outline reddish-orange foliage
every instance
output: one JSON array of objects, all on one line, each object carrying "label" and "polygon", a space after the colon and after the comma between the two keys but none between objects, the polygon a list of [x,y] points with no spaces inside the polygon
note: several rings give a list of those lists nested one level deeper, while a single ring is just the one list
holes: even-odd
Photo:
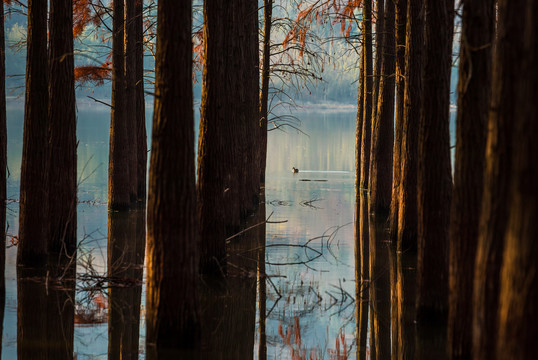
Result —
[{"label": "reddish-orange foliage", "polygon": [[97,86],[102,85],[104,81],[110,79],[111,75],[112,68],[110,62],[106,62],[100,66],[81,66],[75,67],[75,81],[80,84],[84,84],[90,82]]},{"label": "reddish-orange foliage", "polygon": [[204,45],[203,33],[203,29],[199,29],[193,33],[193,72],[193,79],[196,84],[197,81],[196,72],[202,70]]},{"label": "reddish-orange foliage", "polygon": [[92,24],[98,26],[101,22],[101,16],[104,10],[94,4],[94,0],[73,0],[73,36],[76,37],[80,35],[84,30],[88,24]]}]

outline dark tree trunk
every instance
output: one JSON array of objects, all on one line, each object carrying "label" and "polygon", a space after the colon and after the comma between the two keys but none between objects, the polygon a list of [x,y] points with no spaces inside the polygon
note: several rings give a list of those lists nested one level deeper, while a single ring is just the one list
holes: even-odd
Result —
[{"label": "dark tree trunk", "polygon": [[392,242],[389,247],[390,285],[390,316],[391,328],[390,326],[391,334],[391,358],[398,359],[399,355],[399,345],[398,340],[399,326],[398,299],[397,276],[397,259],[396,248],[392,246]]},{"label": "dark tree trunk", "polygon": [[191,2],[178,2],[171,0],[161,0],[158,5],[157,34],[156,81],[150,171],[148,205],[147,314],[147,342],[149,346],[158,348],[191,348],[197,346],[199,339],[199,318],[197,300],[198,265],[194,153],[194,128],[192,79]]},{"label": "dark tree trunk", "polygon": [[397,300],[398,304],[397,316],[398,328],[398,359],[415,359],[415,310],[416,278],[416,254],[408,252],[402,252],[398,251],[396,255],[397,257],[397,292],[398,296]]},{"label": "dark tree trunk", "polygon": [[498,331],[498,313],[500,284],[499,277],[504,249],[504,237],[508,217],[509,187],[512,170],[512,140],[516,107],[516,80],[520,72],[520,61],[524,27],[520,11],[526,11],[522,1],[515,3],[508,1],[499,1],[498,10],[499,17],[492,72],[491,101],[488,124],[488,137],[486,147],[486,159],[479,234],[476,258],[473,298],[473,356],[478,359],[490,359],[495,357]]},{"label": "dark tree trunk", "polygon": [[[235,233],[239,228],[241,221],[257,204],[259,184],[259,163],[255,162],[259,123],[259,80],[257,16],[257,4],[253,2],[219,0],[204,3],[204,64],[198,158],[198,212],[200,223],[201,272],[219,274],[224,270],[225,238]],[[222,56],[227,53],[234,56]]]},{"label": "dark tree trunk", "polygon": [[[369,299],[368,290],[368,282],[369,284],[368,274],[365,274],[362,268],[362,264],[368,264],[368,254],[362,251],[364,243],[368,243],[369,239],[362,239],[360,232],[360,220],[357,213],[355,221],[355,270],[356,290],[355,297],[357,306],[356,311],[357,346],[357,360],[366,360],[367,348],[368,316]],[[356,208],[360,208],[362,196],[356,196]]]},{"label": "dark tree trunk", "polygon": [[393,168],[394,132],[394,104],[395,82],[394,76],[395,68],[395,2],[391,0],[386,3],[384,14],[383,43],[381,47],[382,52],[380,60],[382,64],[379,81],[378,98],[374,98],[374,104],[377,108],[374,124],[372,130],[370,186],[370,208],[376,215],[384,217],[388,215],[390,210]]},{"label": "dark tree trunk", "polygon": [[418,140],[420,112],[422,97],[422,76],[424,41],[424,21],[423,0],[408,0],[407,13],[405,67],[406,80],[404,88],[404,114],[402,127],[401,162],[398,221],[398,250],[417,250],[417,215],[417,174],[418,152]]},{"label": "dark tree trunk", "polygon": [[[538,71],[536,67],[538,60],[538,5],[534,0],[520,1],[500,2],[500,43],[509,42],[514,53],[510,55],[519,57],[520,62],[510,63],[502,62],[506,57],[501,60],[501,66],[513,68],[516,72],[515,77],[511,79],[515,86],[514,103],[515,116],[507,116],[506,120],[514,123],[514,129],[512,161],[512,179],[509,192],[508,212],[509,216],[506,228],[505,245],[500,281],[499,314],[499,330],[496,350],[498,359],[529,359],[537,356],[538,324],[537,320],[538,308],[538,265],[536,261],[538,254],[538,223],[536,219],[538,215],[538,192],[536,186],[538,182],[538,165],[537,161],[538,147],[538,118],[535,107],[535,101],[538,90]],[[515,32],[519,27],[516,22],[524,22],[523,32]],[[502,102],[508,102],[510,98],[503,98]]]},{"label": "dark tree trunk", "polygon": [[[1,299],[5,300],[5,251],[6,245],[5,241],[6,237],[5,231],[6,217],[6,180],[7,158],[7,136],[6,113],[5,78],[5,50],[4,27],[4,17],[0,15],[0,248],[2,249],[0,252],[0,283]],[[0,319],[3,325],[3,307],[4,301],[1,301],[0,304],[2,317]],[[4,14],[3,1],[0,5],[0,14]]]},{"label": "dark tree trunk", "polygon": [[372,128],[374,127],[376,118],[378,93],[379,91],[380,75],[382,67],[384,32],[384,23],[385,19],[384,12],[384,0],[376,0],[375,12],[373,16],[375,24],[375,57],[373,74],[372,103]]},{"label": "dark tree trunk", "polygon": [[125,82],[125,60],[124,37],[124,0],[113,0],[113,15],[112,58],[113,67],[112,74],[112,102],[110,136],[109,153],[109,163],[108,186],[109,209],[114,210],[120,210],[129,208],[130,204],[130,183],[129,140],[127,130]]},{"label": "dark tree trunk", "polygon": [[259,323],[258,327],[259,331],[258,358],[260,360],[267,360],[267,335],[266,331],[267,315],[267,309],[266,305],[267,301],[267,289],[266,256],[266,225],[265,221],[266,217],[265,198],[265,189],[261,188],[260,206],[258,210],[257,221],[264,223],[256,228],[258,244],[257,245],[258,249],[257,253],[258,261],[257,267],[258,271],[258,284],[259,288],[258,297],[258,315]]},{"label": "dark tree trunk", "polygon": [[260,102],[259,106],[260,110],[260,117],[259,130],[260,132],[259,147],[260,181],[263,185],[265,182],[266,163],[267,153],[267,135],[268,113],[268,99],[269,91],[270,69],[270,56],[271,34],[273,0],[264,0],[264,28],[262,61],[261,80]]},{"label": "dark tree trunk", "polygon": [[147,176],[147,139],[145,119],[144,77],[144,39],[143,34],[144,30],[143,15],[143,0],[136,0],[135,10],[136,44],[136,105],[137,153],[137,191],[138,201],[145,207],[146,198]]},{"label": "dark tree trunk", "polygon": [[419,135],[418,160],[418,227],[417,306],[417,317],[419,321],[428,319],[430,315],[439,315],[445,319],[448,308],[448,238],[451,192],[452,186],[449,144],[449,101],[453,27],[454,0],[426,0],[425,51],[423,78],[423,92],[428,95],[422,97],[422,102]]},{"label": "dark tree trunk", "polygon": [[49,223],[48,218],[48,166],[49,150],[48,142],[49,136],[48,115],[47,26],[47,2],[39,0],[28,0],[27,50],[26,83],[23,146],[21,173],[19,231],[19,240],[17,256],[17,264],[22,265],[40,266],[46,264]]},{"label": "dark tree trunk", "polygon": [[480,214],[482,199],[487,123],[490,95],[491,63],[491,53],[494,30],[494,0],[473,1],[463,0],[463,23],[459,65],[456,155],[450,229],[449,288],[448,347],[451,358],[472,358],[472,303],[468,300],[472,298],[475,260],[479,231]]},{"label": "dark tree trunk", "polygon": [[49,102],[50,150],[49,179],[49,197],[50,237],[48,249],[52,261],[57,261],[60,254],[65,262],[75,253],[77,244],[76,232],[77,222],[77,159],[76,150],[77,146],[76,133],[76,103],[74,85],[73,22],[73,7],[72,0],[50,0],[49,64],[50,68]]},{"label": "dark tree trunk", "polygon": [[407,6],[408,0],[397,0],[395,6],[395,12],[396,62],[396,98],[395,121],[395,132],[393,157],[393,177],[390,216],[390,230],[391,240],[395,243],[397,242],[398,232],[399,195],[401,184],[401,158],[404,154],[401,154],[404,116],[404,109],[405,77],[406,79],[405,68],[406,36],[407,10]]},{"label": "dark tree trunk", "polygon": [[137,15],[136,2],[139,0],[125,0],[124,42],[125,50],[125,79],[125,120],[127,135],[129,178],[129,185],[130,199],[131,203],[135,203],[138,198],[138,163],[137,159],[138,149],[137,142],[138,138],[137,105],[137,94],[136,90],[137,74],[137,26],[136,21]]}]

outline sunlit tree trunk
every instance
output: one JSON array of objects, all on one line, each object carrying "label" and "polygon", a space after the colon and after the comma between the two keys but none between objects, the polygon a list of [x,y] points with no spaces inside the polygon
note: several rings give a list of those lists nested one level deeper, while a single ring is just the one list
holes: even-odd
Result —
[{"label": "sunlit tree trunk", "polygon": [[260,103],[260,121],[259,125],[260,137],[259,144],[260,180],[261,184],[265,183],[266,164],[267,152],[267,135],[268,113],[268,99],[269,91],[270,69],[270,56],[271,34],[273,0],[264,0],[264,28],[262,61],[261,80]]},{"label": "sunlit tree trunk", "polygon": [[[538,349],[538,276],[538,241],[538,191],[536,187],[538,183],[538,141],[538,117],[536,111],[535,101],[538,90],[538,71],[536,67],[538,60],[538,5],[534,0],[520,1],[500,2],[500,43],[498,51],[503,49],[501,44],[507,42],[514,53],[510,56],[519,57],[519,63],[503,62],[509,59],[501,54],[501,67],[511,67],[518,72],[510,80],[514,83],[515,91],[514,116],[506,115],[506,120],[514,123],[514,135],[512,139],[512,177],[508,200],[508,220],[506,228],[505,244],[500,281],[499,316],[499,330],[496,351],[497,359],[528,359],[536,357]],[[520,28],[517,22],[523,22],[523,32],[517,32]],[[504,97],[503,102],[510,101]]]},{"label": "sunlit tree trunk", "polygon": [[372,129],[375,125],[377,107],[377,103],[380,79],[380,75],[382,68],[384,32],[384,22],[385,18],[384,13],[384,0],[375,0],[375,12],[372,17],[374,19],[373,23],[375,23],[375,34],[374,38],[375,42],[375,48],[372,93]]},{"label": "sunlit tree trunk", "polygon": [[156,79],[148,201],[147,289],[147,344],[155,349],[168,348],[192,348],[197,346],[199,339],[199,316],[197,298],[198,261],[194,153],[194,126],[192,80],[192,51],[191,28],[192,5],[190,1],[161,0],[158,5],[157,30]]},{"label": "sunlit tree trunk", "polygon": [[425,49],[423,80],[423,92],[422,102],[419,134],[418,161],[418,227],[417,306],[417,318],[421,321],[429,320],[438,315],[445,319],[448,305],[448,238],[451,192],[452,186],[449,144],[449,109],[450,75],[451,68],[454,4],[454,0],[426,0]]},{"label": "sunlit tree trunk", "polygon": [[125,77],[124,20],[124,0],[113,0],[113,23],[112,46],[112,103],[110,133],[109,156],[108,191],[108,200],[109,209],[114,210],[120,210],[129,208],[130,204],[130,183],[129,140],[127,131],[126,114]]},{"label": "sunlit tree trunk", "polygon": [[[0,15],[0,249],[1,247],[0,256],[0,297],[5,300],[5,250],[6,246],[5,242],[6,236],[5,232],[6,216],[6,180],[7,158],[7,136],[6,113],[5,77],[5,50],[4,27],[4,17]],[[3,1],[0,4],[0,14],[3,14]],[[3,323],[3,309],[1,315],[0,323]],[[0,301],[0,308],[4,303],[4,301]]]},{"label": "sunlit tree trunk", "polygon": [[494,30],[494,0],[471,1],[463,0],[463,24],[460,50],[458,90],[458,108],[456,130],[456,155],[450,230],[448,346],[451,358],[470,358],[472,349],[472,309],[473,279],[476,251],[479,233],[479,225],[485,163],[486,130],[490,96],[491,62],[491,53]]},{"label": "sunlit tree trunk", "polygon": [[401,155],[404,115],[405,71],[406,33],[407,13],[407,0],[397,0],[395,6],[395,10],[396,64],[396,98],[395,121],[395,129],[393,158],[393,174],[392,191],[390,213],[390,229],[391,240],[396,243],[398,235],[398,222],[399,200],[399,195],[401,184]]},{"label": "sunlit tree trunk", "polygon": [[47,26],[47,2],[38,0],[28,0],[27,52],[23,147],[21,171],[19,227],[19,242],[17,250],[17,264],[22,265],[40,266],[46,262],[48,232],[49,228],[48,217],[48,175],[49,141],[48,105]]},{"label": "sunlit tree trunk", "polygon": [[[394,132],[394,104],[395,82],[394,74],[395,70],[395,2],[391,0],[386,3],[384,14],[383,40],[381,58],[376,60],[382,63],[379,81],[378,98],[373,98],[374,104],[377,108],[374,124],[372,130],[370,186],[370,209],[378,216],[387,216],[390,210],[393,168]],[[378,52],[376,56],[380,56]]]},{"label": "sunlit tree trunk", "polygon": [[143,0],[136,0],[135,9],[136,46],[135,50],[136,56],[136,104],[137,154],[137,192],[138,200],[144,208],[146,199],[147,173],[147,139],[145,119],[144,75],[144,39],[143,34],[144,30],[143,15]]},{"label": "sunlit tree trunk", "polygon": [[136,3],[139,0],[125,0],[124,42],[125,50],[125,82],[124,86],[125,92],[125,121],[128,139],[127,144],[128,148],[129,184],[130,199],[131,203],[136,203],[138,196],[138,163],[137,159],[138,149],[137,142],[138,138],[137,107],[137,94],[136,90],[137,72],[137,31],[136,18],[137,14]]},{"label": "sunlit tree trunk", "polygon": [[50,77],[49,93],[50,99],[48,116],[50,125],[49,197],[50,239],[48,248],[53,261],[57,261],[60,254],[66,262],[76,251],[77,197],[76,114],[76,103],[74,85],[73,22],[72,0],[50,0],[49,30],[49,55]]}]

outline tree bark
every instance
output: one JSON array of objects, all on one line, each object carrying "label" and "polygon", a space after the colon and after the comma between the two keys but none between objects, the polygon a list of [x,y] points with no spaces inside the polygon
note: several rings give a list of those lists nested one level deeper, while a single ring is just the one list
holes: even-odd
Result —
[{"label": "tree bark", "polygon": [[267,154],[267,140],[268,110],[269,83],[270,77],[270,56],[271,34],[273,0],[264,0],[264,28],[262,62],[260,101],[260,120],[259,127],[260,135],[259,146],[260,180],[261,184],[265,183],[266,162]]},{"label": "tree bark", "polygon": [[77,243],[77,179],[76,103],[74,85],[73,22],[72,0],[50,0],[49,62],[50,70],[49,99],[49,109],[48,113],[50,130],[49,198],[50,236],[48,249],[53,261],[60,256],[67,262],[75,254]]},{"label": "tree bark", "polygon": [[395,22],[396,30],[395,34],[396,38],[396,98],[395,121],[395,129],[393,157],[393,177],[390,216],[390,229],[391,241],[396,243],[398,236],[398,227],[399,195],[401,184],[401,157],[403,156],[401,152],[402,145],[404,114],[404,100],[406,76],[405,69],[406,35],[407,11],[407,0],[396,0]]},{"label": "tree bark", "polygon": [[490,97],[491,63],[491,52],[494,33],[494,0],[473,1],[463,0],[462,32],[459,63],[458,98],[458,108],[456,130],[456,155],[450,230],[448,347],[451,358],[472,358],[472,304],[469,300],[473,293],[473,277],[478,237],[483,188],[483,180],[485,164],[486,129]]},{"label": "tree bark", "polygon": [[381,58],[376,60],[382,63],[379,80],[378,97],[373,99],[377,108],[374,124],[372,130],[370,186],[370,211],[381,217],[387,216],[390,210],[393,167],[394,129],[394,103],[395,81],[394,77],[395,67],[395,2],[391,0],[386,3],[384,14],[383,42]]},{"label": "tree bark", "polygon": [[423,78],[423,92],[429,96],[423,96],[419,131],[418,164],[418,227],[417,306],[417,318],[421,321],[439,316],[445,321],[448,304],[448,238],[451,192],[452,185],[449,143],[449,109],[450,75],[452,56],[452,47],[454,0],[426,0],[425,51]]},{"label": "tree bark", "polygon": [[137,190],[138,202],[145,208],[146,198],[147,176],[147,139],[145,117],[144,77],[144,41],[143,4],[143,0],[136,0],[135,9],[136,47],[135,51],[136,55],[136,103],[137,155]]},{"label": "tree bark", "polygon": [[48,135],[49,128],[48,121],[48,95],[47,36],[47,1],[29,0],[28,5],[27,50],[26,81],[23,146],[21,172],[19,226],[19,242],[17,250],[17,261],[18,265],[40,266],[46,264],[47,250],[47,243],[49,226],[48,219],[48,160],[49,156]]},{"label": "tree bark", "polygon": [[195,348],[199,341],[199,314],[197,300],[198,259],[197,248],[197,234],[194,153],[194,126],[192,80],[192,51],[191,26],[192,3],[185,1],[161,0],[158,5],[157,32],[156,81],[148,200],[147,301],[147,342],[151,348]]},{"label": "tree bark", "polygon": [[124,40],[125,68],[124,83],[125,95],[125,121],[128,140],[127,139],[128,153],[129,181],[130,203],[136,203],[138,199],[138,163],[137,158],[138,152],[137,139],[138,141],[137,102],[137,93],[136,89],[137,75],[137,26],[136,21],[137,15],[136,2],[139,0],[125,0]]},{"label": "tree bark", "polygon": [[[538,213],[538,192],[536,186],[538,182],[538,168],[537,164],[538,144],[536,140],[538,136],[538,118],[535,108],[535,98],[538,91],[538,73],[536,66],[538,59],[538,51],[536,46],[538,39],[538,5],[535,1],[501,1],[499,12],[501,16],[499,45],[510,40],[509,46],[515,51],[510,56],[519,57],[519,62],[501,64],[515,70],[515,77],[511,79],[515,88],[514,116],[505,119],[514,124],[514,135],[512,139],[512,179],[509,192],[508,221],[506,226],[505,245],[500,281],[499,314],[499,328],[497,346],[497,359],[528,359],[536,356],[537,351],[538,325],[537,319],[538,309],[538,265],[536,261],[538,254],[538,224],[536,220]],[[516,22],[523,22],[523,32],[515,32],[521,28]],[[510,101],[504,97],[503,102]]]},{"label": "tree bark", "polygon": [[372,106],[372,129],[375,125],[377,107],[380,79],[380,74],[382,67],[382,63],[384,48],[383,50],[384,32],[384,20],[385,22],[384,9],[385,5],[383,0],[376,0],[375,14],[374,12],[373,16],[375,19],[375,45],[374,68],[373,73]]},{"label": "tree bark", "polygon": [[[4,25],[4,17],[0,15],[0,247],[3,251],[0,251],[0,290],[1,292],[0,297],[3,301],[0,302],[0,307],[5,301],[5,262],[6,236],[5,232],[6,216],[6,187],[7,151],[7,136],[6,113],[5,75],[5,48]],[[3,1],[0,5],[0,14],[4,13]],[[2,309],[0,321],[3,320],[3,311]]]},{"label": "tree bark", "polygon": [[131,192],[130,183],[129,140],[127,132],[126,114],[125,73],[124,25],[124,0],[113,0],[113,12],[112,61],[113,65],[112,74],[112,102],[109,153],[109,165],[108,184],[109,210],[121,210],[128,209],[130,205],[130,196]]}]

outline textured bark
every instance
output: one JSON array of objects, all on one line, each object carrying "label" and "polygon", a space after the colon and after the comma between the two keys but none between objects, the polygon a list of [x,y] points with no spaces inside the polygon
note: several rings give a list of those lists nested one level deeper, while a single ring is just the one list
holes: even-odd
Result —
[{"label": "textured bark", "polygon": [[418,223],[417,204],[417,186],[418,140],[420,112],[422,97],[422,76],[424,41],[424,21],[423,0],[409,0],[407,10],[405,66],[406,81],[404,88],[404,114],[402,128],[400,184],[398,207],[398,250],[416,250],[417,246]]},{"label": "textured bark", "polygon": [[384,0],[376,0],[375,14],[374,12],[373,17],[375,24],[375,49],[372,92],[372,128],[375,124],[374,123],[376,119],[377,103],[380,79],[380,75],[382,67],[384,32],[384,23],[385,19],[384,12]]},{"label": "textured bark", "polygon": [[[513,41],[514,56],[519,56],[520,63],[504,63],[503,65],[517,69],[516,76],[511,79],[515,88],[515,116],[505,118],[514,123],[514,129],[512,161],[512,179],[509,192],[508,222],[506,227],[505,246],[500,281],[499,314],[499,329],[497,345],[497,359],[529,359],[537,356],[538,320],[538,265],[536,261],[538,254],[538,223],[536,219],[538,215],[538,192],[536,186],[538,182],[538,165],[537,161],[538,147],[538,118],[535,108],[535,100],[538,89],[538,72],[536,65],[538,58],[538,4],[534,1],[526,1],[511,1],[506,5],[502,0],[500,10],[509,13],[501,17],[506,32],[501,41]],[[524,22],[523,32],[513,32],[513,21]]]},{"label": "textured bark", "polygon": [[199,340],[199,318],[197,300],[197,288],[198,270],[196,206],[194,152],[194,128],[192,80],[191,2],[178,3],[172,0],[161,0],[158,5],[157,53],[156,60],[156,94],[154,107],[148,202],[147,299],[147,343],[153,348],[191,348],[196,346]]},{"label": "textured bark", "polygon": [[[6,180],[7,158],[7,136],[6,113],[5,78],[5,50],[4,27],[4,17],[0,15],[0,248],[3,249],[0,253],[0,296],[2,300],[0,303],[0,307],[2,307],[1,314],[0,323],[3,324],[3,305],[5,301],[5,249],[6,245],[5,241],[6,237],[5,231],[6,217]],[[0,13],[3,14],[3,1],[0,5]]]},{"label": "textured bark", "polygon": [[136,18],[137,14],[136,3],[139,0],[125,0],[124,42],[125,50],[125,76],[124,80],[125,96],[125,121],[128,140],[127,141],[128,150],[129,184],[130,199],[131,203],[136,203],[138,196],[138,160],[137,162],[138,149],[137,142],[138,138],[137,107],[137,94],[136,90],[137,72],[137,55],[136,51],[138,39],[137,34]]},{"label": "textured bark", "polygon": [[390,229],[391,241],[396,243],[398,236],[398,222],[399,200],[399,195],[401,183],[401,152],[402,144],[404,111],[405,77],[406,79],[405,68],[406,36],[407,10],[407,6],[408,0],[397,0],[395,4],[395,33],[396,47],[395,51],[396,55],[396,97],[395,120],[395,128],[393,158],[393,174],[392,191],[390,213]]},{"label": "textured bark", "polygon": [[[255,160],[257,135],[259,127],[258,107],[259,99],[259,78],[257,16],[257,4],[253,2],[219,0],[204,3],[204,58],[203,83],[198,155],[198,212],[200,228],[201,272],[218,274],[224,270],[225,238],[235,233],[239,228],[241,221],[257,204],[259,184],[259,165]],[[223,56],[223,54],[233,54],[233,56]]]},{"label": "textured bark", "polygon": [[130,204],[130,183],[129,140],[127,132],[126,115],[125,78],[124,23],[124,0],[113,0],[113,7],[112,64],[113,62],[112,77],[112,103],[110,133],[109,148],[108,194],[108,205],[110,210],[120,210],[129,208]]},{"label": "textured bark", "polygon": [[24,122],[23,149],[21,171],[19,227],[19,242],[17,250],[17,264],[22,265],[30,265],[35,266],[44,265],[46,261],[48,232],[49,228],[48,217],[48,159],[49,155],[48,136],[48,89],[47,42],[47,2],[38,0],[28,0],[28,7],[26,83]]},{"label": "textured bark", "polygon": [[144,39],[143,34],[144,30],[143,15],[143,0],[136,0],[135,8],[136,46],[135,50],[136,56],[136,104],[137,152],[137,192],[138,200],[144,208],[146,200],[147,174],[147,139],[145,119],[144,77]]},{"label": "textured bark", "polygon": [[49,109],[48,113],[50,130],[49,196],[50,238],[48,248],[52,261],[57,261],[60,254],[65,262],[75,253],[77,244],[76,230],[77,224],[77,159],[76,150],[77,146],[76,133],[76,103],[74,85],[73,25],[72,0],[51,0],[50,4],[49,63],[50,68],[49,101]]},{"label": "textured bark", "polygon": [[383,43],[381,47],[382,52],[380,60],[382,64],[379,81],[378,98],[374,98],[374,104],[377,108],[374,124],[372,130],[370,188],[370,211],[381,217],[387,216],[390,210],[393,167],[394,129],[394,104],[395,82],[394,74],[395,70],[395,4],[393,0],[387,1],[384,13]]},{"label": "textured bark", "polygon": [[491,103],[488,124],[488,135],[486,147],[486,162],[479,234],[476,258],[473,299],[473,356],[478,359],[490,359],[495,357],[497,343],[499,294],[500,288],[499,277],[505,243],[504,238],[508,216],[509,191],[510,177],[512,173],[512,140],[516,107],[516,79],[521,70],[520,64],[523,28],[520,11],[526,7],[519,1],[515,6],[510,1],[498,1],[498,27],[494,53],[491,90]]},{"label": "textured bark", "polygon": [[428,319],[430,314],[445,317],[448,309],[448,238],[451,192],[452,186],[449,144],[449,102],[454,6],[454,0],[426,0],[425,51],[423,78],[423,92],[428,96],[423,96],[422,101],[419,135],[418,160],[418,227],[417,306],[417,317],[419,321]]},{"label": "textured bark", "polygon": [[270,69],[270,56],[271,34],[273,0],[264,0],[264,28],[262,61],[261,80],[260,102],[259,106],[260,110],[260,119],[259,126],[260,136],[258,145],[259,149],[260,177],[260,181],[263,185],[265,182],[266,163],[267,155],[267,134],[268,112],[268,99],[269,91]]},{"label": "textured bark", "polygon": [[485,162],[486,130],[490,96],[491,62],[491,53],[494,31],[494,0],[473,1],[465,0],[463,4],[463,22],[459,63],[457,130],[456,137],[456,155],[450,230],[448,346],[451,358],[472,358],[472,304],[469,300],[473,294],[473,278],[478,237]]}]

